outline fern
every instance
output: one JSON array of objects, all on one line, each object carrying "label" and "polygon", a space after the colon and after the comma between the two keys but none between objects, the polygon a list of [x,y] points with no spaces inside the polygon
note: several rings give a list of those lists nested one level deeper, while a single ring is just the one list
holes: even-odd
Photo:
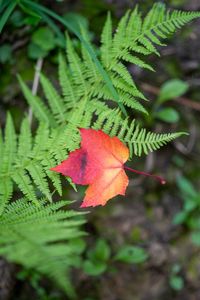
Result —
[{"label": "fern", "polygon": [[47,204],[41,201],[39,206],[33,205],[27,202],[27,199],[21,199],[7,205],[5,212],[0,218],[0,255],[5,256],[8,260],[16,263],[23,264],[26,268],[33,269],[48,277],[58,284],[72,299],[76,296],[72,285],[69,279],[69,273],[70,267],[79,265],[80,260],[79,253],[79,248],[77,251],[77,239],[84,235],[79,228],[84,221],[80,213],[69,210],[57,210],[71,203],[68,201],[60,201],[54,204]]},{"label": "fern", "polygon": [[[110,135],[116,135],[129,146],[131,155],[142,155],[158,149],[184,133],[171,133],[161,134],[149,132],[145,129],[139,127],[135,122],[121,116],[118,109],[109,107],[109,104],[101,100],[113,100],[110,92],[101,77],[94,63],[83,46],[81,49],[81,55],[77,53],[71,40],[67,37],[67,62],[60,53],[59,60],[59,78],[62,92],[61,96],[45,76],[41,74],[41,82],[47,103],[38,96],[33,96],[30,90],[20,77],[19,78],[22,90],[40,125],[35,136],[32,136],[26,119],[23,123],[17,140],[17,144],[11,117],[8,117],[4,141],[0,141],[0,149],[3,149],[2,167],[0,173],[0,205],[1,213],[13,192],[13,182],[17,184],[22,193],[29,199],[36,203],[38,191],[50,201],[53,190],[49,186],[50,181],[55,189],[61,196],[62,191],[60,177],[49,170],[50,168],[65,159],[69,152],[77,148],[80,142],[78,127],[102,129]],[[129,106],[145,112],[144,106],[135,98],[146,99],[137,88],[123,61],[138,63],[138,54],[148,55],[156,52],[154,44],[158,45],[163,44],[159,41],[164,38],[189,21],[199,16],[199,13],[167,11],[162,4],[155,4],[143,21],[137,7],[132,13],[128,12],[120,21],[116,31],[113,36],[110,14],[108,17],[102,33],[100,53],[102,62],[119,94],[121,101]],[[81,29],[85,39],[88,39],[87,34]]]},{"label": "fern", "polygon": [[[79,127],[101,129],[111,136],[117,136],[130,148],[130,156],[146,154],[157,149],[185,133],[154,133],[138,126],[135,120],[122,116],[116,102],[120,102],[133,109],[146,113],[147,112],[140,100],[147,100],[135,83],[128,69],[129,62],[152,71],[153,67],[148,64],[144,58],[151,54],[160,55],[155,46],[164,46],[163,40],[194,18],[199,17],[200,13],[182,12],[176,11],[172,12],[166,11],[165,6],[161,4],[155,4],[146,17],[142,18],[137,7],[133,12],[129,12],[122,18],[113,34],[111,17],[109,13],[101,37],[101,46],[99,50],[100,59],[119,96],[119,100],[114,98],[103,79],[95,63],[82,45],[77,52],[72,40],[67,36],[67,55],[59,54],[58,76],[61,88],[61,94],[45,75],[41,74],[40,79],[45,101],[39,96],[33,96],[29,88],[19,76],[19,81],[24,95],[38,122],[36,133],[32,131],[26,117],[22,122],[20,132],[16,134],[11,116],[8,115],[4,132],[0,132],[0,217],[0,254],[10,260],[21,264],[29,268],[33,268],[57,282],[66,292],[70,296],[75,296],[68,275],[71,266],[75,266],[78,259],[78,253],[74,241],[83,234],[78,227],[84,222],[75,211],[57,210],[68,203],[61,201],[54,204],[41,200],[41,196],[51,202],[53,192],[62,195],[61,177],[56,173],[49,170],[66,158],[68,154],[79,146],[80,142]],[[26,198],[11,203],[13,191],[17,187]],[[87,33],[81,29],[84,39],[88,40]]]},{"label": "fern", "polygon": [[[0,183],[1,187],[0,198],[0,212],[2,213],[5,205],[12,195],[13,189],[13,181],[17,184],[19,188],[26,197],[37,204],[38,202],[36,194],[36,188],[51,201],[51,195],[47,181],[47,177],[51,180],[54,186],[59,193],[61,193],[61,183],[59,177],[49,172],[49,167],[57,162],[53,157],[57,148],[54,142],[54,149],[48,149],[52,146],[53,130],[51,135],[47,125],[43,123],[39,127],[34,140],[31,135],[28,121],[25,119],[22,124],[21,131],[17,140],[17,146],[14,145],[14,132],[12,126],[12,120],[10,116],[8,116],[6,125],[5,140],[1,142],[5,151],[3,155],[3,163],[0,172]],[[66,150],[62,149],[57,150],[63,153],[62,160],[66,154]]]},{"label": "fern", "polygon": [[[10,115],[8,115],[7,120],[5,132],[5,145],[1,139],[1,146],[0,148],[3,149],[3,153],[1,165],[1,171],[3,174],[7,174],[11,171],[12,165],[13,162],[16,149],[16,136],[12,120]],[[9,199],[11,198],[13,190],[13,185],[12,181],[8,175],[5,179],[0,181],[0,213],[3,211],[4,207]]]},{"label": "fern", "polygon": [[[36,117],[42,121],[49,119],[49,123],[52,119],[52,113],[59,123],[65,120],[65,111],[79,104],[82,99],[97,101],[106,101],[111,100],[115,102],[119,101],[129,107],[144,113],[148,113],[141,102],[146,99],[142,92],[138,89],[134,81],[127,68],[127,62],[152,71],[153,67],[148,64],[143,57],[152,54],[160,55],[155,46],[165,46],[162,40],[167,38],[178,29],[190,21],[200,16],[200,12],[186,12],[176,11],[168,12],[163,4],[157,3],[153,7],[143,20],[137,6],[133,12],[128,11],[126,15],[121,19],[116,29],[114,35],[113,32],[111,18],[109,13],[102,33],[101,40],[100,55],[101,61],[111,80],[119,96],[119,100],[113,98],[113,95],[101,76],[94,62],[89,55],[84,46],[81,47],[81,53],[78,54],[69,36],[67,38],[67,63],[62,55],[59,56],[59,78],[62,89],[62,96],[59,96],[55,90],[43,76],[41,76],[41,82],[46,96],[50,105],[50,109],[46,107],[46,115],[44,118],[44,106],[38,97],[33,97],[21,81],[21,85],[25,96],[35,112]],[[85,39],[88,40],[87,34],[82,29],[82,33]]]},{"label": "fern", "polygon": [[96,129],[101,128],[106,132],[112,136],[117,136],[129,147],[130,153],[130,158],[132,158],[133,154],[137,156],[141,156],[143,154],[148,154],[148,153],[158,149],[169,142],[183,135],[188,134],[184,132],[180,132],[168,134],[163,134],[155,133],[148,131],[144,128],[140,128],[140,126],[136,124],[136,121],[129,122],[129,118],[123,119],[119,114],[113,119],[110,118],[109,115],[105,116],[100,121],[100,117],[95,123],[93,127]]},{"label": "fern", "polygon": [[[20,133],[17,139],[16,145],[13,149],[10,143],[14,134],[11,116],[8,116],[5,134],[5,140],[1,146],[5,149],[12,149],[12,164],[7,164],[10,159],[7,155],[3,156],[4,165],[9,165],[9,169],[2,168],[0,171],[1,186],[0,197],[0,212],[2,212],[7,202],[11,198],[13,191],[13,183],[17,184],[20,191],[29,199],[36,204],[38,204],[37,196],[38,191],[51,202],[53,190],[56,190],[62,196],[61,180],[60,175],[54,172],[50,171],[50,168],[55,166],[67,157],[68,153],[79,147],[80,141],[80,135],[78,129],[81,127],[86,128],[103,129],[103,131],[112,136],[117,136],[130,148],[130,158],[134,155],[139,156],[158,149],[162,146],[185,133],[160,134],[149,132],[143,128],[139,128],[134,119],[131,123],[128,118],[124,119],[119,110],[109,109],[105,109],[104,105],[92,106],[89,101],[86,106],[84,103],[74,110],[69,119],[67,124],[59,125],[55,128],[51,128],[48,124],[41,123],[37,130],[35,136],[31,136],[30,126],[26,118],[22,123]],[[51,181],[53,189],[49,186]],[[96,116],[96,120],[94,122],[94,116]]]}]

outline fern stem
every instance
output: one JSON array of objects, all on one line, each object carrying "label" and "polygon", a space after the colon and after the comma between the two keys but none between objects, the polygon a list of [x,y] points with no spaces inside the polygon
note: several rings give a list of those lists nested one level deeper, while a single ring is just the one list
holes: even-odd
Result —
[{"label": "fern stem", "polygon": [[128,170],[137,174],[143,175],[146,176],[154,177],[156,179],[162,184],[164,185],[166,182],[162,177],[155,175],[140,171],[130,168],[126,166],[124,166],[124,169]]}]

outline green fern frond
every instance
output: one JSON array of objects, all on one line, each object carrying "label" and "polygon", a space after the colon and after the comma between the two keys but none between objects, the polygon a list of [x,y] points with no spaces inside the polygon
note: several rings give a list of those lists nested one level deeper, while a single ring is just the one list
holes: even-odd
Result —
[{"label": "green fern frond", "polygon": [[[2,146],[0,147],[3,147],[3,157],[1,158],[2,162],[1,166],[1,170],[0,172],[4,174],[9,174],[12,168],[12,164],[13,164],[15,158],[16,146],[16,135],[13,122],[11,117],[8,113],[7,120],[5,131],[5,135],[4,144],[2,140],[1,142]],[[11,198],[13,190],[13,184],[9,177],[8,176],[5,180],[1,181],[0,182],[0,214],[2,213],[6,204],[9,200]]]},{"label": "green fern frond", "polygon": [[181,136],[186,134],[188,133],[180,132],[177,133],[159,134],[151,132],[147,132],[146,129],[140,129],[137,126],[133,132],[132,131],[131,138],[124,138],[124,140],[129,146],[131,152],[131,149],[136,156],[141,156],[143,153],[147,155],[148,153],[158,149],[164,145]]},{"label": "green fern frond", "polygon": [[104,65],[107,69],[110,63],[112,48],[112,22],[110,13],[108,13],[106,22],[103,29],[101,37],[101,59],[104,64]]},{"label": "green fern frond", "polygon": [[[6,172],[1,172],[0,176],[6,180],[1,183],[0,193],[4,203],[12,193],[12,180],[16,183],[25,196],[36,201],[35,195],[38,190],[50,200],[52,192],[49,187],[47,179],[51,182],[58,193],[62,194],[60,178],[49,169],[67,157],[68,153],[79,147],[80,141],[79,127],[101,129],[112,135],[116,135],[129,146],[131,155],[142,155],[158,149],[166,143],[180,136],[182,133],[159,134],[148,132],[144,128],[139,128],[135,122],[131,122],[121,116],[117,108],[110,105],[110,100],[117,105],[118,99],[114,99],[98,71],[92,59],[81,45],[81,51],[76,51],[72,41],[68,36],[67,41],[67,62],[61,53],[59,59],[59,78],[62,92],[61,96],[45,76],[41,74],[41,85],[49,103],[44,103],[41,98],[34,96],[24,82],[20,79],[22,89],[27,100],[40,124],[37,134],[32,139],[27,125],[23,125],[19,136],[18,151],[15,155],[14,168],[6,176]],[[146,100],[145,96],[138,89],[125,63],[130,62],[142,67],[151,68],[142,57],[154,53],[158,54],[155,45],[163,45],[162,40],[181,26],[200,15],[200,13],[180,12],[170,12],[161,4],[155,4],[146,17],[142,18],[137,6],[133,12],[128,12],[121,20],[114,34],[112,28],[112,21],[109,13],[102,34],[101,39],[100,56],[103,64],[119,96],[120,102],[133,109],[146,113],[147,112],[140,100]],[[25,180],[21,185],[19,176],[25,176]],[[89,40],[87,34],[81,29],[85,39]],[[13,173],[18,170],[17,175]],[[12,179],[8,178],[10,174]]]},{"label": "green fern frond", "polygon": [[[113,65],[117,63],[122,58],[123,60],[131,62],[142,67],[142,62],[138,64],[137,59],[134,63],[134,59],[138,58],[136,53],[140,53],[146,55],[152,53],[159,54],[154,45],[165,46],[160,39],[164,39],[166,38],[187,23],[196,18],[200,16],[200,12],[194,12],[170,11],[166,10],[165,5],[161,3],[156,3],[143,20],[142,19],[137,7],[131,14],[127,14],[120,21],[115,34],[113,38],[113,56],[110,60],[110,68],[113,68]],[[104,39],[102,36],[102,42]]]},{"label": "green fern frond", "polygon": [[27,268],[33,269],[42,274],[48,277],[55,282],[65,291],[67,295],[73,298],[75,297],[75,292],[69,278],[69,271],[71,266],[79,266],[80,258],[77,252],[76,245],[76,241],[84,234],[80,230],[80,225],[84,223],[83,214],[70,210],[57,210],[69,204],[69,201],[61,201],[58,203],[48,205],[41,201],[39,206],[34,206],[27,202],[27,199],[22,199],[7,205],[4,214],[0,218],[0,253],[10,261],[20,264]]},{"label": "green fern frond", "polygon": [[2,171],[5,173],[9,173],[12,167],[12,165],[14,158],[14,154],[16,150],[16,135],[14,126],[13,121],[10,114],[8,114],[7,119],[5,131],[4,150],[4,152],[2,164]]},{"label": "green fern frond", "polygon": [[32,197],[27,199],[31,199],[34,204],[38,205],[39,203],[36,196],[34,188],[34,186],[32,183],[32,181],[28,174],[26,170],[19,168],[20,169],[15,172],[13,172],[11,176],[12,176],[12,180],[16,183],[19,189],[26,197]]},{"label": "green fern frond", "polygon": [[[53,191],[49,184],[49,180],[53,185],[54,189],[62,196],[61,180],[59,175],[49,169],[67,158],[68,154],[78,148],[80,144],[80,134],[77,128],[88,128],[101,129],[111,136],[116,135],[130,148],[130,158],[133,154],[138,156],[145,154],[157,149],[174,139],[182,135],[183,133],[160,134],[148,132],[144,129],[140,129],[134,121],[130,123],[128,119],[124,119],[121,115],[119,109],[103,109],[106,108],[97,102],[97,107],[94,100],[93,107],[90,102],[82,102],[79,107],[73,110],[67,124],[60,125],[55,128],[49,128],[47,124],[41,123],[34,136],[30,136],[30,126],[27,119],[23,120],[20,133],[17,140],[17,144],[12,150],[12,158],[2,155],[6,166],[10,166],[8,169],[2,168],[0,172],[0,186],[1,212],[3,211],[6,204],[12,195],[13,191],[13,182],[17,185],[19,189],[27,198],[31,199],[34,203],[38,204],[37,195],[39,192],[51,201]],[[10,125],[7,125],[6,135],[7,149],[10,149],[9,142],[13,134],[13,128],[11,131]],[[8,124],[12,124],[11,117],[8,117]],[[7,163],[10,158],[13,164]]]},{"label": "green fern frond", "polygon": [[165,46],[165,44],[161,41],[166,38],[187,23],[192,20],[200,16],[200,12],[187,12],[175,11],[169,12],[162,3],[156,3],[144,19],[142,19],[137,6],[132,13],[128,12],[120,21],[113,36],[112,33],[112,28],[110,16],[108,16],[103,30],[101,39],[102,43],[101,50],[101,56],[102,62],[108,71],[119,75],[130,84],[132,80],[129,76],[125,63],[130,63],[153,71],[153,67],[146,63],[142,56],[151,54],[152,53],[159,55],[159,53],[155,46]]},{"label": "green fern frond", "polygon": [[38,96],[34,96],[30,90],[21,78],[22,77],[18,76],[18,79],[20,83],[21,88],[26,99],[29,105],[32,109],[34,114],[39,121],[47,123],[55,124],[55,121],[53,116],[50,111],[40,98]]},{"label": "green fern frond", "polygon": [[[137,6],[132,12],[128,11],[125,16],[121,19],[113,35],[111,16],[108,15],[101,37],[100,56],[102,63],[116,90],[119,98],[114,97],[110,90],[104,81],[98,69],[93,60],[81,43],[81,53],[77,52],[71,39],[67,36],[67,62],[62,55],[59,55],[59,79],[62,91],[62,96],[60,96],[48,79],[41,74],[41,83],[45,94],[49,104],[49,108],[42,101],[39,97],[33,96],[23,81],[20,81],[23,92],[36,117],[41,121],[53,124],[67,121],[67,117],[71,114],[70,110],[78,106],[83,99],[90,101],[96,97],[99,101],[114,101],[116,105],[122,103],[130,108],[135,109],[143,113],[147,112],[140,100],[147,100],[142,92],[138,90],[134,81],[128,69],[128,63],[153,71],[153,67],[146,61],[146,55],[155,54],[160,55],[155,46],[165,46],[162,40],[168,37],[178,29],[190,21],[200,16],[199,12],[168,11],[163,4],[156,3],[144,19],[142,18]],[[88,35],[82,28],[81,32],[85,40],[89,41]]]},{"label": "green fern frond", "polygon": [[[4,210],[6,204],[11,197],[13,192],[13,181],[16,184],[23,194],[37,204],[38,204],[36,193],[36,188],[51,201],[51,193],[47,181],[47,172],[46,168],[50,169],[50,166],[45,166],[44,159],[48,157],[47,155],[49,151],[47,146],[50,146],[50,132],[46,124],[40,126],[34,139],[31,134],[30,126],[26,118],[22,123],[20,133],[16,142],[15,134],[11,116],[8,115],[5,132],[4,150],[2,158],[2,163],[0,171],[0,213]],[[60,187],[59,183],[54,174],[54,177],[48,174],[48,177],[52,179],[54,186],[56,186],[60,194]],[[55,161],[57,163],[54,159],[54,155],[52,153],[51,162]]]},{"label": "green fern frond", "polygon": [[22,122],[20,131],[18,145],[17,154],[19,158],[19,159],[23,159],[29,155],[31,151],[32,147],[32,134],[30,128],[29,123],[27,118],[25,118]]},{"label": "green fern frond", "polygon": [[67,41],[67,55],[71,72],[71,75],[73,79],[73,82],[74,86],[77,90],[79,97],[86,97],[88,93],[88,89],[89,91],[87,84],[84,74],[84,67],[83,63],[81,59],[76,52],[72,43],[71,39],[68,36]]},{"label": "green fern frond", "polygon": [[67,64],[66,61],[61,53],[59,55],[59,81],[62,89],[62,93],[64,97],[65,104],[68,109],[73,108],[76,104],[78,100],[77,95],[76,89],[74,89],[73,83],[71,78],[70,73],[67,68]]},{"label": "green fern frond", "polygon": [[13,192],[13,183],[11,179],[9,178],[5,178],[5,180],[0,181],[0,216],[3,212],[6,204],[12,196]]},{"label": "green fern frond", "polygon": [[[82,44],[81,47],[81,51],[83,60],[84,72],[85,76],[88,80],[92,79],[92,82],[95,82],[100,80],[99,71],[97,67],[92,58],[86,49]],[[88,35],[88,33],[82,26],[81,29],[81,33],[85,41],[88,41],[90,44],[90,39]]]},{"label": "green fern frond", "polygon": [[102,117],[101,114],[95,124],[94,128],[97,129],[100,127],[107,133],[112,136],[117,136],[125,143],[126,143],[129,148],[130,152],[130,159],[133,155],[140,156],[144,153],[146,155],[155,150],[156,150],[170,142],[179,137],[188,133],[183,132],[171,133],[162,134],[151,132],[147,132],[147,129],[141,128],[137,125],[135,119],[130,123],[128,118],[124,119],[119,114],[115,115],[111,118],[109,118],[109,115],[105,113]]},{"label": "green fern frond", "polygon": [[53,86],[47,78],[47,77],[42,74],[40,74],[40,82],[41,82],[46,99],[48,100],[49,106],[51,109],[52,113],[55,117],[58,123],[64,123],[66,120],[65,112],[66,110],[64,103],[64,101],[60,96]]}]

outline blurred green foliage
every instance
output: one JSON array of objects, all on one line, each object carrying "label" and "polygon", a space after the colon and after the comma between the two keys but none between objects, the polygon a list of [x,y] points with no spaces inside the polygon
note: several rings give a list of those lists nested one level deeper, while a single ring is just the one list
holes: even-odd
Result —
[{"label": "blurred green foliage", "polygon": [[105,272],[108,266],[108,260],[110,259],[111,251],[110,247],[106,241],[102,239],[98,239],[100,240],[97,240],[95,247],[87,251],[87,258],[83,263],[83,269],[85,273],[92,276],[96,276],[101,274]]},{"label": "blurred green foliage", "polygon": [[176,214],[174,218],[173,223],[177,225],[180,224],[184,224],[192,233],[192,239],[193,243],[199,246],[200,246],[200,194],[194,187],[190,180],[185,177],[179,176],[177,179],[177,184],[180,191],[183,202],[182,210],[178,213]]},{"label": "blurred green foliage", "polygon": [[12,58],[12,49],[10,44],[4,44],[4,45],[0,47],[0,63],[4,64],[5,63],[9,62]]},{"label": "blurred green foliage", "polygon": [[184,280],[180,274],[181,268],[182,267],[178,264],[174,264],[176,265],[173,265],[170,275],[169,282],[170,285],[173,290],[178,291],[182,290],[184,287]]},{"label": "blurred green foliage", "polygon": [[148,254],[147,253],[143,248],[130,245],[125,245],[119,249],[115,257],[115,260],[123,262],[128,263],[140,264],[145,262],[148,258]]},{"label": "blurred green foliage", "polygon": [[93,276],[97,276],[103,273],[107,270],[111,270],[111,267],[114,266],[114,262],[119,262],[131,264],[142,264],[148,259],[148,255],[146,251],[142,248],[138,246],[129,245],[125,244],[117,250],[115,255],[113,255],[110,247],[106,240],[102,239],[98,239],[94,248],[89,249],[86,254],[87,258],[83,263],[83,269],[86,274]]},{"label": "blurred green foliage", "polygon": [[147,118],[150,124],[154,124],[155,120],[156,119],[170,124],[171,123],[176,123],[179,121],[180,117],[178,110],[173,107],[169,106],[170,102],[171,101],[179,97],[184,95],[189,89],[189,84],[179,79],[172,79],[167,81],[160,87],[159,93],[154,102],[154,103],[151,108],[151,112]]}]

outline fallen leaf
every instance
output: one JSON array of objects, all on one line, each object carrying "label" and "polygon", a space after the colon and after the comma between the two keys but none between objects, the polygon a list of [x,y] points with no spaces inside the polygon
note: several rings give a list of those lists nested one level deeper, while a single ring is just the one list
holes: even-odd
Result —
[{"label": "fallen leaf", "polygon": [[165,184],[165,180],[159,176],[150,174],[127,167],[123,164],[128,160],[129,154],[129,149],[120,141],[118,137],[111,137],[100,130],[88,129],[84,129],[80,129],[81,139],[81,148],[69,153],[69,157],[57,166],[50,170],[55,171],[71,178],[73,182],[82,185],[89,185],[86,191],[86,194],[83,200],[81,207],[95,206],[100,205],[105,205],[107,201],[117,195],[124,195],[129,182],[129,180],[124,170],[125,169],[135,173],[147,176],[151,176],[160,181],[161,184]]},{"label": "fallen leaf", "polygon": [[51,169],[52,170],[67,176],[71,177],[72,181],[75,183],[83,185],[89,185],[86,191],[86,194],[81,207],[95,206],[100,205],[105,205],[107,201],[117,195],[124,195],[129,181],[124,169],[124,164],[127,160],[129,156],[129,149],[116,137],[111,137],[100,130],[88,129],[80,129],[81,137],[81,148],[70,153],[68,158],[59,165]]}]

